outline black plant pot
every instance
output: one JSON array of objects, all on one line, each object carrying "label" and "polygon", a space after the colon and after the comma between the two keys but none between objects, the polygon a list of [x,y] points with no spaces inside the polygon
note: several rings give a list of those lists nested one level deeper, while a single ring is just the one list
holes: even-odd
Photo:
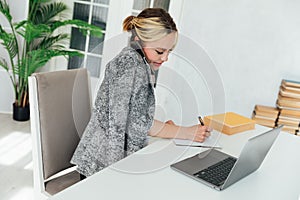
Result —
[{"label": "black plant pot", "polygon": [[30,114],[29,105],[28,105],[24,107],[21,107],[14,104],[16,103],[13,103],[13,119],[17,121],[25,121],[29,120],[30,116]]}]

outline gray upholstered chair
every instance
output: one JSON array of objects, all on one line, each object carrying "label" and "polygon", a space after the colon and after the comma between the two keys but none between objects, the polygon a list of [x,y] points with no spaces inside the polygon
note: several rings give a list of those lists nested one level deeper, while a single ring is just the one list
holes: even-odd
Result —
[{"label": "gray upholstered chair", "polygon": [[35,199],[41,199],[46,198],[66,188],[80,180],[79,174],[74,170],[75,168],[70,164],[70,160],[84,130],[90,118],[91,113],[90,82],[86,69],[76,69],[74,70],[68,70],[33,74],[29,79],[29,91],[31,119],[31,127],[33,142],[33,153],[34,187]]}]

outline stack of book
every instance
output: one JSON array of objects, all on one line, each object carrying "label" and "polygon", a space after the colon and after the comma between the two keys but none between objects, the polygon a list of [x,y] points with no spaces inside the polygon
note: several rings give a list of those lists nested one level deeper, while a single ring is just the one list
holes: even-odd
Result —
[{"label": "stack of book", "polygon": [[295,81],[291,80],[283,79],[280,86],[278,96],[276,103],[276,107],[257,105],[255,107],[252,115],[252,119],[258,124],[272,128],[276,127],[280,125],[284,125],[282,130],[296,135],[300,135],[300,81]]},{"label": "stack of book", "polygon": [[276,127],[279,113],[279,109],[275,107],[260,105],[256,105],[253,112],[252,117],[253,121],[254,119],[256,123],[261,125],[273,128]]},{"label": "stack of book", "polygon": [[298,134],[299,130],[300,116],[300,82],[289,80],[283,79],[281,83],[277,101],[277,106],[280,110],[280,114],[277,123],[279,125],[283,124],[284,125],[283,130],[294,134]]},{"label": "stack of book", "polygon": [[289,109],[296,110],[300,110],[300,82],[299,82],[288,80],[283,79],[281,83],[277,101],[277,106],[282,109]]},{"label": "stack of book", "polygon": [[284,126],[282,130],[293,134],[299,134],[299,129],[300,115],[300,111],[296,110],[284,109],[282,109],[279,116],[277,124],[279,125],[283,124]]}]

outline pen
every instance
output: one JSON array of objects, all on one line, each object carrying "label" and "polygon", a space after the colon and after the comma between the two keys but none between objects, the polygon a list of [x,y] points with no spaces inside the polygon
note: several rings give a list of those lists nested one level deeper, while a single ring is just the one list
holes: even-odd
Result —
[{"label": "pen", "polygon": [[201,125],[204,126],[204,123],[200,115],[199,117],[198,115],[198,119]]}]

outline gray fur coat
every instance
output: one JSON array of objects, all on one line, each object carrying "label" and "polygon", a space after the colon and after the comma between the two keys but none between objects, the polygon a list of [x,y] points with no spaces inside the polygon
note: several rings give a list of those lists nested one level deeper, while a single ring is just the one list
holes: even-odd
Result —
[{"label": "gray fur coat", "polygon": [[[105,76],[97,95],[91,118],[76,149],[70,163],[77,165],[77,170],[85,176],[89,176],[118,161],[127,155],[137,151],[147,145],[147,134],[152,125],[155,107],[155,101],[153,88],[152,73],[150,67],[143,59],[143,54],[138,52],[131,47],[126,47],[111,61],[106,65]],[[127,152],[123,151],[127,148]]]}]

